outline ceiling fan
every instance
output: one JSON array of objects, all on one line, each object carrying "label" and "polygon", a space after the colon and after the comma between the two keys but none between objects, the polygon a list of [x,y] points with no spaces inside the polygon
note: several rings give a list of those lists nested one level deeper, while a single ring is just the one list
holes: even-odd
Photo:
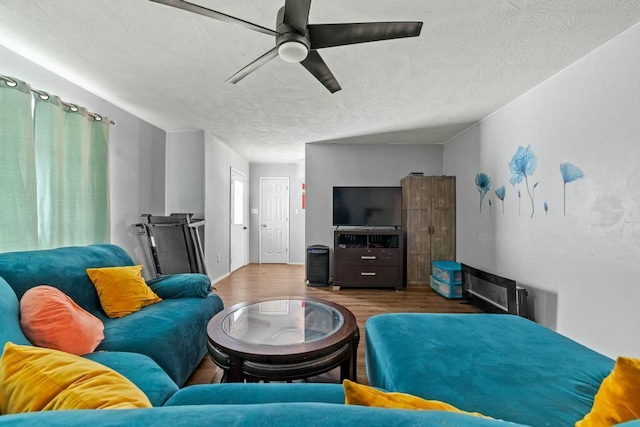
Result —
[{"label": "ceiling fan", "polygon": [[277,56],[288,62],[299,62],[332,93],[342,89],[317,50],[323,48],[400,38],[419,36],[423,22],[380,22],[333,24],[307,24],[311,0],[285,0],[285,5],[278,11],[275,31],[247,21],[182,0],[149,0],[154,2],[174,7],[209,17],[225,22],[237,24],[251,30],[270,35],[275,37],[275,47],[234,74],[226,81],[235,84],[251,73]]}]

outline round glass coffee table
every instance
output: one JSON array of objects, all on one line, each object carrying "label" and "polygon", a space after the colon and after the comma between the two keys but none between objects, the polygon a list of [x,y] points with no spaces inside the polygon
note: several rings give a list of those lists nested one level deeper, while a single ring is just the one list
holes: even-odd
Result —
[{"label": "round glass coffee table", "polygon": [[225,380],[229,382],[284,381],[303,379],[322,374],[336,368],[340,367],[340,381],[347,379],[356,380],[357,371],[357,348],[360,337],[355,317],[348,309],[338,304],[309,297],[285,297],[281,299],[272,299],[241,303],[220,312],[213,317],[207,327],[209,353],[213,361],[225,371]]}]

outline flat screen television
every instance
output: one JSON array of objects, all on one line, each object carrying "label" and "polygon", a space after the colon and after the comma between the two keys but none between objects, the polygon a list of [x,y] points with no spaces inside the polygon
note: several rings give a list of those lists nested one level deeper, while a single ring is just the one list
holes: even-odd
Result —
[{"label": "flat screen television", "polygon": [[376,226],[401,227],[401,211],[402,191],[401,187],[333,187],[333,226]]}]

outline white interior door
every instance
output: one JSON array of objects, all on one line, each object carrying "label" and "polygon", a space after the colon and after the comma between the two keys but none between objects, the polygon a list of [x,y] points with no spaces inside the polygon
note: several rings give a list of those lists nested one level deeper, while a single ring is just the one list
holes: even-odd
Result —
[{"label": "white interior door", "polygon": [[260,262],[263,263],[289,263],[289,177],[260,177],[260,184]]},{"label": "white interior door", "polygon": [[230,273],[245,265],[245,235],[247,227],[244,222],[245,214],[245,204],[246,176],[231,168],[231,198],[230,244]]}]

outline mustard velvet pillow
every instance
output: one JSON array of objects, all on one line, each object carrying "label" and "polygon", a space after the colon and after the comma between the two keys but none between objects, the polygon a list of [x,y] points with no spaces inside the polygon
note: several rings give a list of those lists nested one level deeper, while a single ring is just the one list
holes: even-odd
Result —
[{"label": "mustard velvet pillow", "polygon": [[77,355],[82,355],[92,352],[104,338],[104,326],[102,321],[76,304],[71,298],[58,289],[52,286],[40,285],[26,291],[20,301],[20,325],[26,337],[35,345],[59,350]]},{"label": "mustard velvet pillow", "polygon": [[613,370],[602,382],[598,391],[595,396],[592,409],[584,418],[576,423],[575,427],[610,426],[640,418],[640,359],[625,357],[618,357]]},{"label": "mustard velvet pillow", "polygon": [[28,412],[52,410],[148,408],[152,406],[147,396],[128,379],[111,369],[96,362],[56,350],[29,346],[16,345],[8,342],[0,359],[0,413],[4,415]]},{"label": "mustard velvet pillow", "polygon": [[454,412],[486,418],[484,415],[474,412],[466,412],[444,402],[433,400],[427,400],[408,394],[393,392],[384,392],[374,388],[356,383],[349,380],[344,380],[343,384],[345,395],[345,404],[354,405],[417,410],[434,410]]},{"label": "mustard velvet pillow", "polygon": [[151,289],[146,283],[141,274],[142,265],[135,266],[96,268],[90,268],[86,270],[88,275],[97,291],[102,308],[109,318],[117,318],[122,317],[137,311],[144,307],[158,302],[162,300]]}]

